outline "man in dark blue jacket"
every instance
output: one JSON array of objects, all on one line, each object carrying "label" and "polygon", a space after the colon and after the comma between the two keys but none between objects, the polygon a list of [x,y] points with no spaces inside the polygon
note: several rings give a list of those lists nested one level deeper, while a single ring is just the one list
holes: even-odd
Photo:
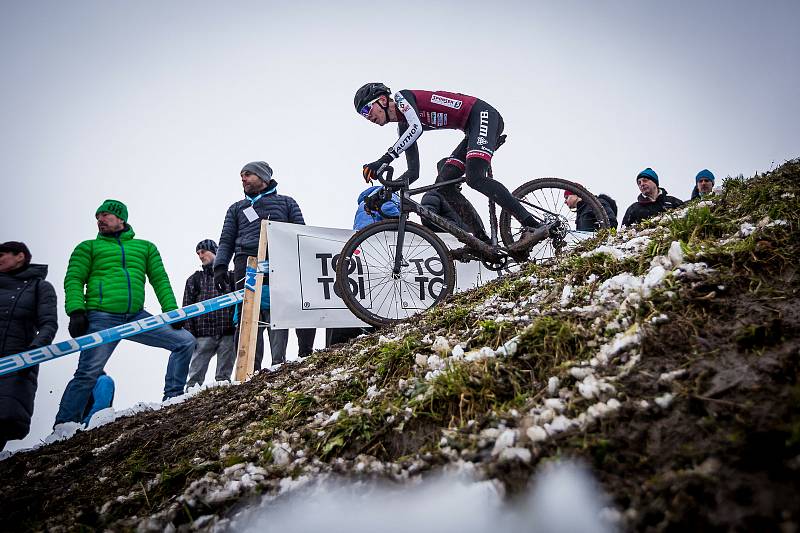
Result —
[{"label": "man in dark blue jacket", "polygon": [[[51,344],[58,328],[56,294],[52,285],[45,280],[47,273],[47,265],[31,264],[31,253],[24,243],[12,241],[0,244],[0,357]],[[29,433],[38,381],[38,364],[0,377],[0,451],[8,441],[22,439]]]},{"label": "man in dark blue jacket", "polygon": [[[245,199],[236,202],[228,208],[224,221],[213,269],[215,282],[222,293],[232,290],[228,285],[228,265],[232,257],[234,264],[234,276],[237,281],[236,289],[244,287],[244,278],[248,256],[257,256],[260,233],[260,223],[262,219],[299,224],[305,224],[300,208],[294,198],[277,194],[277,183],[273,178],[273,171],[265,161],[258,161],[245,164],[240,173]],[[270,327],[269,332],[272,360],[272,364],[285,363],[285,355],[288,338],[288,330],[275,330]],[[297,329],[300,357],[307,356],[312,352],[316,329]],[[260,370],[263,357],[263,327],[259,327],[259,332],[255,360],[255,368]],[[269,310],[262,310],[260,322],[269,322]]]}]

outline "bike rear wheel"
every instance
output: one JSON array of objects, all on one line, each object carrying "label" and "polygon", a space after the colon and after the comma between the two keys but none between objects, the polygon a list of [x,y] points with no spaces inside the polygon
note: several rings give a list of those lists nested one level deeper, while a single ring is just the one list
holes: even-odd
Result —
[{"label": "bike rear wheel", "polygon": [[343,247],[336,268],[336,282],[342,299],[355,316],[373,326],[389,325],[406,319],[435,305],[452,293],[455,285],[456,271],[445,245],[437,235],[420,225],[406,221],[403,245],[401,251],[402,262],[399,274],[393,272],[397,243],[399,220],[386,220],[368,226],[354,234]]},{"label": "bike rear wheel", "polygon": [[[591,237],[594,231],[609,227],[607,214],[595,196],[581,185],[561,178],[541,178],[527,182],[516,189],[512,193],[531,214],[548,224],[553,224],[549,238],[539,243],[532,248],[529,255],[530,260],[540,261],[566,254],[577,244],[586,238]],[[499,226],[501,237],[505,246],[509,246],[518,240],[522,231],[522,225],[504,209],[500,214]],[[582,210],[587,210],[589,220],[593,219],[591,231],[577,231],[576,226],[576,213],[569,209],[565,202],[565,191],[575,194],[583,202]]]}]

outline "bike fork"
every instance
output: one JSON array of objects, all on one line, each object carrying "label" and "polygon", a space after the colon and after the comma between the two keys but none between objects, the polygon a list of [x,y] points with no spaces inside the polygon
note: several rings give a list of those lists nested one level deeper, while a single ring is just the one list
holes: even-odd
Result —
[{"label": "bike fork", "polygon": [[402,251],[404,240],[405,226],[408,214],[404,213],[401,213],[398,223],[398,230],[394,263],[393,270],[393,274],[395,278],[399,277],[403,263]]}]

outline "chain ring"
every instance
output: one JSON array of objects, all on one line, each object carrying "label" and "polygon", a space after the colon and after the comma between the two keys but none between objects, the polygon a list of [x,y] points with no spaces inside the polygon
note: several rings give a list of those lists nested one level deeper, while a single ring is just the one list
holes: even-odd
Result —
[{"label": "chain ring", "polygon": [[510,259],[508,255],[504,255],[491,262],[486,260],[482,260],[481,264],[489,270],[498,272],[506,269]]}]

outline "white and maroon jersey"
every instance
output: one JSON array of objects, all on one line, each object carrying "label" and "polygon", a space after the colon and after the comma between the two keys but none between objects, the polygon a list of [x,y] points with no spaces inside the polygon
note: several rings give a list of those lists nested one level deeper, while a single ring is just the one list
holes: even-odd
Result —
[{"label": "white and maroon jersey", "polygon": [[479,99],[464,94],[442,91],[403,90],[392,95],[396,105],[403,117],[397,117],[400,123],[405,122],[408,126],[401,134],[399,140],[387,151],[395,158],[409,148],[420,136],[423,130],[438,129],[455,129],[464,130],[470,113],[474,104]]}]

